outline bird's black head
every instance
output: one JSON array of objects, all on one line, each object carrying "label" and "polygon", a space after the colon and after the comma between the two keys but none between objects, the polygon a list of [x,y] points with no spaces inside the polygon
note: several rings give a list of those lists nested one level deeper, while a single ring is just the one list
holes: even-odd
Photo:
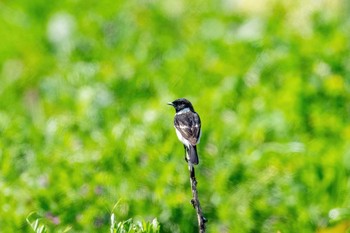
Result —
[{"label": "bird's black head", "polygon": [[172,102],[167,103],[175,108],[176,112],[178,112],[186,108],[188,108],[192,111],[194,112],[193,106],[192,106],[191,102],[184,98],[179,98],[181,99],[177,99]]}]

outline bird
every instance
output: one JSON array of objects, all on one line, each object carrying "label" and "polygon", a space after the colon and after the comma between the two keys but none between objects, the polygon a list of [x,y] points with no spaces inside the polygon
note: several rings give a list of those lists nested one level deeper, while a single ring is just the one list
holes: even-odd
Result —
[{"label": "bird", "polygon": [[185,160],[191,165],[197,165],[199,162],[197,150],[196,145],[200,142],[201,132],[201,121],[199,115],[195,111],[190,101],[184,98],[180,98],[168,103],[170,105],[174,107],[176,112],[174,119],[174,125],[177,137],[183,143],[185,150]]}]

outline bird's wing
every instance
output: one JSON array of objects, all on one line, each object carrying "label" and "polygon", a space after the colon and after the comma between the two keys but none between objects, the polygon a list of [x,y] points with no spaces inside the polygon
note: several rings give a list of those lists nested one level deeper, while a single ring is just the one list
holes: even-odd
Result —
[{"label": "bird's wing", "polygon": [[198,113],[189,112],[187,113],[181,114],[176,116],[174,120],[174,125],[184,138],[189,141],[191,145],[196,145],[199,139],[201,127],[201,123]]}]

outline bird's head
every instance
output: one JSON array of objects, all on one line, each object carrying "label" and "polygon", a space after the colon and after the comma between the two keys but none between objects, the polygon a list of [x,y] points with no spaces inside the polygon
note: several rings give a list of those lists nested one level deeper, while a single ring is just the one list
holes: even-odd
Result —
[{"label": "bird's head", "polygon": [[172,102],[169,102],[168,105],[170,105],[174,107],[176,111],[177,112],[182,110],[188,108],[192,111],[194,111],[193,107],[191,103],[191,102],[184,98],[179,98],[181,99],[177,99]]}]

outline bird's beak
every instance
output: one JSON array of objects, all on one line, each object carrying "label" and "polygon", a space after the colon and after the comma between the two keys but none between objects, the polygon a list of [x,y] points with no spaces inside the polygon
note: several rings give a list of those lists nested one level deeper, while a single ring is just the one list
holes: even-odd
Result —
[{"label": "bird's beak", "polygon": [[173,106],[175,105],[171,102],[168,102],[167,105],[169,105]]}]

